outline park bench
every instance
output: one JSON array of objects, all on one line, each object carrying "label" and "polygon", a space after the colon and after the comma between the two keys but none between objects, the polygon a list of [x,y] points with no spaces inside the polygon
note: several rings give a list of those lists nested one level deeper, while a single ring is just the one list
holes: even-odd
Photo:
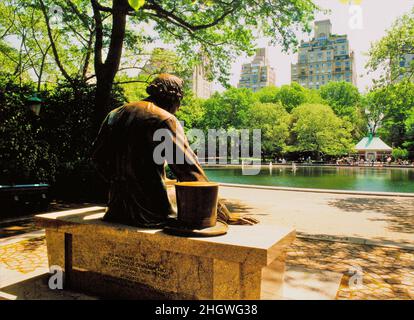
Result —
[{"label": "park bench", "polygon": [[49,188],[49,184],[26,184],[24,185],[0,185],[0,218],[15,216],[35,211],[45,211],[49,203],[48,192]]}]

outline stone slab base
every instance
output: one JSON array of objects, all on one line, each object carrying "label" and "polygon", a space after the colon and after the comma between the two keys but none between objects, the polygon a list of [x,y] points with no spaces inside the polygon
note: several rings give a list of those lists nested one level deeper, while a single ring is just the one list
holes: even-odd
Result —
[{"label": "stone slab base", "polygon": [[271,267],[276,286],[272,290],[278,294],[281,293],[285,262],[286,250],[295,238],[294,230],[272,226],[230,226],[228,234],[213,238],[186,238],[169,235],[159,230],[141,229],[107,223],[101,220],[103,212],[94,207],[89,212],[86,208],[82,211],[76,210],[37,216],[39,223],[46,227],[46,235],[49,265],[61,267],[65,273],[65,288],[114,299],[261,299],[263,276]]}]

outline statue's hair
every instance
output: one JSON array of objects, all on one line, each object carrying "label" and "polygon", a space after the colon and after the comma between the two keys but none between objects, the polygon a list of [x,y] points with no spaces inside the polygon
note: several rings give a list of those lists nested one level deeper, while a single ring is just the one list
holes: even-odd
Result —
[{"label": "statue's hair", "polygon": [[180,78],[170,74],[164,73],[157,76],[149,85],[146,89],[146,92],[151,96],[160,99],[174,100],[175,99],[181,100],[183,96],[183,80]]}]

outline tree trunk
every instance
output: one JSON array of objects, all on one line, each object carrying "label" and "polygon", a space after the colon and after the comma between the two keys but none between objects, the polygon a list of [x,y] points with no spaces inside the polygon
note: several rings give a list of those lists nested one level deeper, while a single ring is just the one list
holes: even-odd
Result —
[{"label": "tree trunk", "polygon": [[125,38],[126,20],[129,5],[127,0],[114,0],[112,10],[112,30],[108,53],[105,63],[101,63],[95,59],[95,68],[97,79],[97,87],[95,101],[95,118],[98,123],[101,123],[105,116],[110,110],[110,104],[111,92],[114,80],[120,64],[122,54],[124,38]]},{"label": "tree trunk", "polygon": [[101,123],[106,115],[110,110],[110,102],[112,86],[113,82],[113,77],[112,79],[108,77],[103,76],[100,80],[97,76],[97,83],[95,101],[95,107],[94,118],[98,127]]}]

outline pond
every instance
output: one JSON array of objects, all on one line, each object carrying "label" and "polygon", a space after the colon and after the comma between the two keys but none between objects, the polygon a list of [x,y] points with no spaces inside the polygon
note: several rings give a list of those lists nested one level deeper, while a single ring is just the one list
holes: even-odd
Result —
[{"label": "pond", "polygon": [[355,167],[297,167],[296,172],[290,167],[283,167],[273,166],[271,172],[268,167],[263,167],[258,175],[242,175],[242,168],[206,168],[205,171],[210,180],[225,183],[245,184],[254,185],[288,187],[326,189],[362,191],[391,192],[414,193],[414,168],[389,168]]}]

